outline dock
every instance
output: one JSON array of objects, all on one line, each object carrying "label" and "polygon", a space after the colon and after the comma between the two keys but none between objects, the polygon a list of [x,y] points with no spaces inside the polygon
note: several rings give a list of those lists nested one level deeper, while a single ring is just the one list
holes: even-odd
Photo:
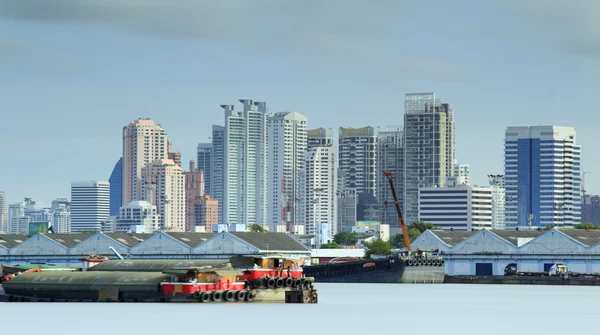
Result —
[{"label": "dock", "polygon": [[600,278],[596,277],[571,277],[547,276],[452,276],[446,275],[443,284],[501,284],[524,285],[559,285],[582,286],[600,286]]}]

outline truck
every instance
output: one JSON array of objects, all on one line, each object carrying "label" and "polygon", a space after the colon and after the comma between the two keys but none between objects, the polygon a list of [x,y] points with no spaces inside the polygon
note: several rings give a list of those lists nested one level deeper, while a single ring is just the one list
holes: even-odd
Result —
[{"label": "truck", "polygon": [[558,262],[552,265],[548,271],[541,272],[519,271],[518,268],[517,263],[513,263],[507,264],[504,270],[504,276],[553,276],[568,277],[569,273],[567,267],[564,263]]}]

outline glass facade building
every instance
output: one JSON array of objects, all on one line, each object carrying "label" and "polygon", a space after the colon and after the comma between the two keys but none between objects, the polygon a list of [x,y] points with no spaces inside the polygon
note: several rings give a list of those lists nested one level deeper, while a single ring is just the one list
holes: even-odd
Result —
[{"label": "glass facade building", "polygon": [[112,172],[109,179],[110,187],[110,216],[115,216],[119,215],[120,208],[122,205],[122,178],[123,162],[123,158],[120,158],[118,162],[116,163]]}]

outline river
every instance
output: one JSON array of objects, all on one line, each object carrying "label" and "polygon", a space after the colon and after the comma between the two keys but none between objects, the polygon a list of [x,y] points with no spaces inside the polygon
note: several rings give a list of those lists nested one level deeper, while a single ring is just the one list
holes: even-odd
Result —
[{"label": "river", "polygon": [[3,333],[14,334],[40,333],[46,335],[61,334],[97,335],[118,334],[148,335],[153,334],[263,334],[370,334],[381,333],[386,335],[399,334],[458,334],[505,335],[522,334],[567,335],[596,333],[599,325],[593,321],[599,312],[600,291],[599,287],[494,285],[406,284],[344,284],[322,283],[316,285],[319,290],[319,303],[315,305],[275,304],[260,303],[248,304],[123,304],[79,303],[0,303],[0,322]]}]

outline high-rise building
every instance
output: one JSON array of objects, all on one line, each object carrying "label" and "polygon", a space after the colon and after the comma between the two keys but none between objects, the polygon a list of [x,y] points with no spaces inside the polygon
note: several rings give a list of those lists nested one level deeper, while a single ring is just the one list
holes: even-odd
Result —
[{"label": "high-rise building", "polygon": [[[223,158],[223,170],[212,170],[223,174],[223,189],[222,200],[219,204],[222,214],[222,223],[229,225],[235,224],[242,225],[259,224],[265,226],[267,222],[267,136],[266,132],[267,120],[267,110],[265,102],[257,102],[247,100],[240,100],[244,107],[243,111],[236,111],[233,105],[222,105],[225,115]],[[217,143],[213,140],[213,153],[218,157]],[[216,168],[218,164],[217,159],[213,159],[213,164]],[[215,182],[211,187],[220,187]],[[214,181],[219,180],[213,175]],[[216,199],[218,194],[213,191]]]},{"label": "high-rise building", "polygon": [[276,231],[275,227],[279,225],[285,225],[288,232],[292,232],[292,227],[297,226],[300,219],[297,200],[300,196],[300,171],[304,168],[304,164],[307,142],[307,118],[302,114],[295,112],[276,113],[269,117],[267,122],[268,154],[268,163],[269,171],[267,175],[268,193],[268,221],[272,231]]},{"label": "high-rise building", "polygon": [[[223,207],[224,193],[225,185],[224,187],[225,148],[225,127],[216,125],[212,125],[212,146],[210,160],[210,167],[211,171],[210,176],[210,191],[209,195],[217,201],[220,207]],[[223,224],[223,209],[219,208],[218,224]]]},{"label": "high-rise building", "polygon": [[218,218],[219,208],[218,203],[215,199],[211,199],[209,195],[205,195],[198,197],[194,200],[195,222],[194,231],[201,232],[203,231],[208,232],[212,232],[214,227],[218,225]]},{"label": "high-rise building", "polygon": [[548,226],[571,227],[581,222],[581,190],[580,147],[577,143],[575,129],[571,127],[550,126],[508,127],[505,133],[505,159],[506,229],[544,228]]},{"label": "high-rise building", "polygon": [[116,219],[114,231],[117,232],[134,232],[151,233],[159,229],[159,223],[157,209],[155,206],[146,201],[134,201],[129,204],[120,208],[120,212]]},{"label": "high-rise building", "polygon": [[8,230],[8,211],[7,200],[5,192],[1,191],[0,192],[0,232],[5,232],[5,234]]},{"label": "high-rise building", "polygon": [[168,158],[168,136],[166,132],[160,125],[149,119],[140,119],[133,121],[123,128],[123,163],[122,184],[123,188],[122,195],[122,205],[126,205],[135,200],[141,200],[142,185],[141,182],[141,170],[149,163],[158,160]]},{"label": "high-rise building", "polygon": [[596,226],[600,226],[600,196],[596,195],[585,194],[583,199],[582,212],[582,223],[591,223]]},{"label": "high-rise building", "polygon": [[392,227],[400,227],[399,221],[395,207],[394,200],[387,177],[383,174],[389,171],[392,175],[392,179],[401,208],[403,205],[403,185],[404,179],[403,175],[404,171],[404,157],[403,134],[401,127],[388,127],[380,132],[377,141],[377,170],[379,174],[377,186],[377,198],[380,208],[380,216],[379,221],[383,224],[388,224]]},{"label": "high-rise building", "polygon": [[54,233],[59,234],[71,234],[71,216],[70,209],[71,203],[65,198],[59,198],[52,201],[51,209],[52,215],[52,226]]},{"label": "high-rise building", "polygon": [[173,160],[175,164],[181,167],[181,152],[174,152],[172,148],[172,145],[169,141],[168,144],[168,154],[167,152],[168,159],[169,159]]},{"label": "high-rise building", "polygon": [[185,231],[194,231],[195,223],[195,214],[194,205],[195,199],[200,197],[204,195],[204,175],[203,171],[196,169],[195,162],[194,160],[190,160],[189,165],[189,171],[184,172],[185,176],[185,183],[186,205],[186,218]]},{"label": "high-rise building", "polygon": [[480,187],[474,187],[464,184],[460,185],[456,183],[455,178],[451,186],[449,182],[445,187],[425,187],[419,189],[419,207],[418,220],[430,223],[442,229],[467,230],[473,230],[490,229],[492,226],[492,192],[490,188]]},{"label": "high-rise building", "polygon": [[71,232],[92,231],[96,231],[100,229],[102,222],[110,215],[110,185],[108,181],[82,181],[80,182],[71,182]]},{"label": "high-rise building", "polygon": [[119,210],[122,205],[122,197],[123,187],[122,183],[123,161],[122,156],[115,165],[109,179],[110,187],[110,216],[115,216],[119,214]]},{"label": "high-rise building", "polygon": [[185,176],[181,167],[172,160],[168,159],[161,159],[150,163],[142,169],[142,199],[157,207],[159,216],[159,229],[163,229],[168,232],[181,232],[185,231],[186,208],[185,201]]},{"label": "high-rise building", "polygon": [[458,164],[455,159],[454,166],[453,176],[457,178],[458,185],[459,184],[470,185],[470,165],[462,164]]},{"label": "high-rise building", "polygon": [[10,234],[29,234],[29,217],[25,216],[25,203],[16,203],[8,205],[8,213],[9,221],[7,231]]},{"label": "high-rise building", "polygon": [[418,197],[420,188],[436,186],[440,187],[444,186],[446,177],[453,175],[453,167],[455,153],[454,144],[454,122],[453,111],[447,103],[442,103],[436,98],[434,93],[418,93],[416,94],[407,94],[405,98],[404,131],[404,175],[403,192],[405,221],[409,223],[418,220]]},{"label": "high-rise building", "polygon": [[338,162],[339,166],[346,175],[344,189],[354,189],[359,193],[368,193],[376,197],[377,183],[380,177],[378,174],[376,163],[377,143],[377,137],[379,132],[379,128],[368,126],[361,128],[344,128],[340,127],[339,134],[339,158]]},{"label": "high-rise building", "polygon": [[[304,187],[302,200],[305,213],[305,233],[310,234],[318,234],[321,230],[320,225],[328,225],[331,229],[328,230],[330,235],[326,238],[331,239],[338,232],[337,225],[337,179],[336,156],[335,148],[331,146],[327,147],[314,147],[305,153],[305,159],[306,163],[303,175],[303,185]],[[328,240],[322,236],[316,240]]]},{"label": "high-rise building", "polygon": [[337,167],[337,189],[336,193],[337,197],[337,232],[342,232],[353,231],[357,226],[358,193],[356,189],[345,189],[346,182],[345,181],[347,175],[341,168]]},{"label": "high-rise building", "polygon": [[504,175],[498,174],[488,174],[490,188],[492,192],[492,229],[501,230],[505,229],[505,190]]},{"label": "high-rise building", "polygon": [[326,147],[333,146],[333,132],[332,128],[316,128],[318,129],[307,130],[307,150],[316,147]]},{"label": "high-rise building", "polygon": [[212,147],[212,143],[199,143],[197,149],[197,163],[198,167],[196,168],[200,171],[203,171],[204,177],[204,193],[211,195],[211,163]]}]

